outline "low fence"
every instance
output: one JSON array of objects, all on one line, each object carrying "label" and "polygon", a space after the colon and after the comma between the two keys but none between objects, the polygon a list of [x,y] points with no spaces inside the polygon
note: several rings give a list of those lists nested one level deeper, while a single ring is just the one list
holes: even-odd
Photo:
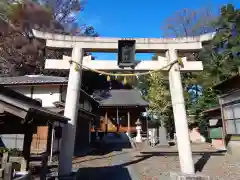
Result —
[{"label": "low fence", "polygon": [[47,154],[43,154],[42,156],[32,157],[30,159],[29,167],[28,169],[30,170],[27,170],[27,166],[28,162],[22,157],[14,156],[9,156],[8,152],[4,152],[2,158],[1,157],[0,176],[0,180],[29,180],[33,178],[34,170],[36,166],[34,166],[40,163],[40,170],[37,174],[38,179],[43,180],[45,180],[47,175],[48,163],[47,165],[48,159],[48,158]]}]

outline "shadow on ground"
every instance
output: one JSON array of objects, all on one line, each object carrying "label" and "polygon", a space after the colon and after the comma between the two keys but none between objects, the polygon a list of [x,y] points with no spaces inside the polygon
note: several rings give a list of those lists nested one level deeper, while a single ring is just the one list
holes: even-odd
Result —
[{"label": "shadow on ground", "polygon": [[[84,154],[84,156],[88,155],[93,156],[103,156],[111,153],[112,152],[117,151],[121,152],[124,149],[131,149],[132,147],[131,143],[127,137],[124,141],[119,135],[115,133],[116,134],[110,133],[114,135],[110,136],[107,135],[103,140],[96,141],[91,144],[92,150],[90,151],[86,154]],[[76,152],[75,158],[82,157],[81,153],[79,154]]]},{"label": "shadow on ground", "polygon": [[82,160],[75,160],[73,163],[73,164],[82,163],[84,162],[96,160],[103,159],[111,158],[117,156],[129,153],[127,152],[121,152],[113,155],[109,155],[101,157],[87,159],[85,160],[86,159]]},{"label": "shadow on ground", "polygon": [[[90,168],[80,168],[77,173],[76,175],[77,179],[81,179],[92,180],[104,178],[104,179],[115,180],[131,180],[131,177],[126,167],[130,165],[139,163],[140,162],[155,156],[167,156],[165,157],[172,156],[178,156],[178,152],[141,152],[141,155],[135,156],[139,159],[128,161],[130,162],[123,163],[119,165],[113,166],[104,167]],[[203,152],[193,152],[193,156],[201,156],[201,157],[195,164],[195,169],[196,173],[197,171],[201,172],[203,170],[204,166],[210,158],[212,156],[225,156],[224,152],[219,151],[213,152],[207,152],[201,151]]]},{"label": "shadow on ground", "polygon": [[80,168],[77,172],[75,178],[76,176],[76,180],[96,180],[100,179],[115,180],[130,180],[132,179],[129,173],[128,169],[123,166],[119,165],[119,166],[98,167],[92,168]]},{"label": "shadow on ground", "polygon": [[[201,158],[196,162],[194,166],[195,168],[195,172],[201,172],[203,169],[208,160],[212,157],[210,156],[225,156],[225,152],[227,151],[220,151],[212,152],[204,151],[201,151],[197,152],[192,152],[193,156],[201,156]],[[179,156],[178,152],[141,152],[141,155],[135,157],[139,157],[139,159],[131,162],[130,161],[131,165],[133,163],[137,163],[150,158],[154,156],[166,156],[164,157],[173,156]]]},{"label": "shadow on ground", "polygon": [[130,147],[132,146],[128,143],[117,143],[119,144],[115,143],[116,144],[112,143],[106,143],[102,142],[95,148],[93,148],[95,149],[86,155],[94,155],[98,156],[101,155],[105,155],[115,151],[119,151],[119,152],[123,150],[124,149],[132,148]]},{"label": "shadow on ground", "polygon": [[[73,175],[75,176],[77,180],[96,180],[100,179],[119,180],[131,180],[132,178],[129,172],[127,167],[133,164],[136,164],[140,162],[155,156],[161,156],[165,157],[172,156],[178,156],[178,152],[166,152],[162,151],[160,152],[143,152],[142,151],[140,155],[138,155],[134,157],[138,159],[132,160],[129,159],[129,161],[121,164],[111,166],[99,167],[95,167],[79,168],[77,172]],[[201,172],[203,169],[208,160],[213,156],[223,156],[225,155],[225,151],[208,152],[209,151],[201,151],[197,152],[193,152],[193,156],[201,156],[201,157],[195,164],[195,169],[196,173],[197,171]],[[116,150],[116,149],[111,146],[109,147],[111,151]],[[112,156],[116,156],[120,154],[124,154],[124,152],[123,152]]]}]

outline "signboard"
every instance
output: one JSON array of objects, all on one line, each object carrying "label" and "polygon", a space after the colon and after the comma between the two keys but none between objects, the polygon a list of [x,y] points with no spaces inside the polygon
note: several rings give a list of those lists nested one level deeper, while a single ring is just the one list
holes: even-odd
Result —
[{"label": "signboard", "polygon": [[135,45],[136,41],[134,40],[119,40],[118,43],[118,66],[122,68],[127,67],[134,67],[136,63],[135,62]]}]

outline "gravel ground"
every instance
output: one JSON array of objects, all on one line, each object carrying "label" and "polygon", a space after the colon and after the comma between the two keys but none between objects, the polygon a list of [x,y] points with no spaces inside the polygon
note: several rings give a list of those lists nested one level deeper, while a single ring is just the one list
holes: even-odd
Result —
[{"label": "gravel ground", "polygon": [[[120,180],[168,180],[170,172],[179,172],[180,168],[178,155],[175,147],[167,148],[163,148],[157,147],[155,148],[142,148],[137,150],[125,149],[121,151],[114,151],[105,155],[96,153],[95,155],[90,155],[83,157],[74,159],[73,164],[74,168],[78,169],[78,179],[91,180],[99,179]],[[206,144],[202,144],[198,145],[192,145],[193,152],[193,156],[195,164],[197,164],[198,172],[211,177],[214,180],[236,180],[240,179],[240,173],[239,169],[240,165],[240,159],[239,161],[235,158],[231,156],[220,153],[212,153],[216,150]]]},{"label": "gravel ground", "polygon": [[[192,145],[194,164],[195,162],[195,167],[198,171],[196,173],[204,175],[209,176],[214,180],[236,180],[240,179],[240,170],[239,172],[240,164],[240,159],[238,160],[234,157],[226,154],[220,153],[212,153],[216,150],[206,144],[200,144],[198,145]],[[150,179],[154,180],[161,179],[167,179],[171,172],[180,172],[180,165],[178,155],[175,147],[171,148],[155,148],[149,149],[151,148],[141,150],[138,152],[132,152],[132,157],[136,159],[144,159],[139,162],[133,165],[135,170],[136,171],[141,174],[142,179]]]}]

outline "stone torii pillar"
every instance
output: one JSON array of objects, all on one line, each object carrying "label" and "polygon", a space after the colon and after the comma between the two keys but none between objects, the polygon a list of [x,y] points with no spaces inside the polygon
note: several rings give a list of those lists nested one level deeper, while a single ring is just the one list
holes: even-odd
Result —
[{"label": "stone torii pillar", "polygon": [[[63,137],[62,135],[60,154],[59,161],[61,164],[59,167],[59,174],[62,175],[68,174],[72,172],[72,159],[74,152],[75,136],[76,132],[76,128],[79,109],[78,111],[80,95],[81,81],[82,71],[76,69],[76,65],[75,63],[71,63],[70,65],[70,69],[68,82],[66,99],[64,112],[64,116],[68,117],[70,120],[70,122],[64,126],[63,131]],[[76,47],[72,49],[72,60],[80,64],[81,66],[83,55],[83,49]]]},{"label": "stone torii pillar", "polygon": [[[177,143],[179,155],[181,169],[183,174],[184,173],[189,174],[194,174],[195,172],[193,161],[189,134],[188,123],[183,92],[183,90],[180,72],[180,68],[178,64],[174,64],[172,68],[170,69],[169,74],[169,81],[170,91],[172,103],[173,112],[174,116],[174,120],[177,138]],[[178,58],[177,54],[177,50],[173,49],[169,49],[166,53],[166,56],[169,62],[171,62]]]},{"label": "stone torii pillar", "polygon": [[[72,57],[68,57],[64,56],[63,59],[46,60],[45,64],[45,68],[50,69],[70,69],[67,93],[65,109],[64,115],[72,120],[64,127],[60,153],[59,175],[70,174],[72,170],[72,159],[74,147],[77,116],[77,109],[79,101],[79,95],[81,83],[81,74],[82,68],[80,65],[78,71],[75,70],[76,63],[92,69],[107,71],[122,71],[117,65],[117,61],[112,61],[100,60],[92,61],[88,58],[83,58],[83,51],[86,50],[90,52],[117,52],[119,38],[106,38],[80,37],[47,33],[33,30],[35,37],[46,40],[46,46],[60,48],[73,48]],[[180,161],[181,171],[185,174],[194,174],[194,168],[188,130],[188,125],[184,99],[180,73],[180,71],[200,71],[203,69],[202,62],[198,61],[190,61],[188,62],[186,58],[182,58],[184,67],[179,68],[178,64],[173,65],[169,72],[169,82],[173,108],[174,118],[176,128],[177,140]],[[178,57],[177,52],[192,52],[202,48],[202,41],[208,41],[212,39],[215,33],[211,33],[197,37],[161,39],[162,38],[136,38],[136,52],[161,52],[166,54],[165,58],[160,56],[158,61],[141,61],[135,68],[136,71],[149,71],[159,69],[169,63],[175,61]],[[69,60],[75,61],[71,64],[69,64]],[[168,71],[169,67],[162,70]]]}]

